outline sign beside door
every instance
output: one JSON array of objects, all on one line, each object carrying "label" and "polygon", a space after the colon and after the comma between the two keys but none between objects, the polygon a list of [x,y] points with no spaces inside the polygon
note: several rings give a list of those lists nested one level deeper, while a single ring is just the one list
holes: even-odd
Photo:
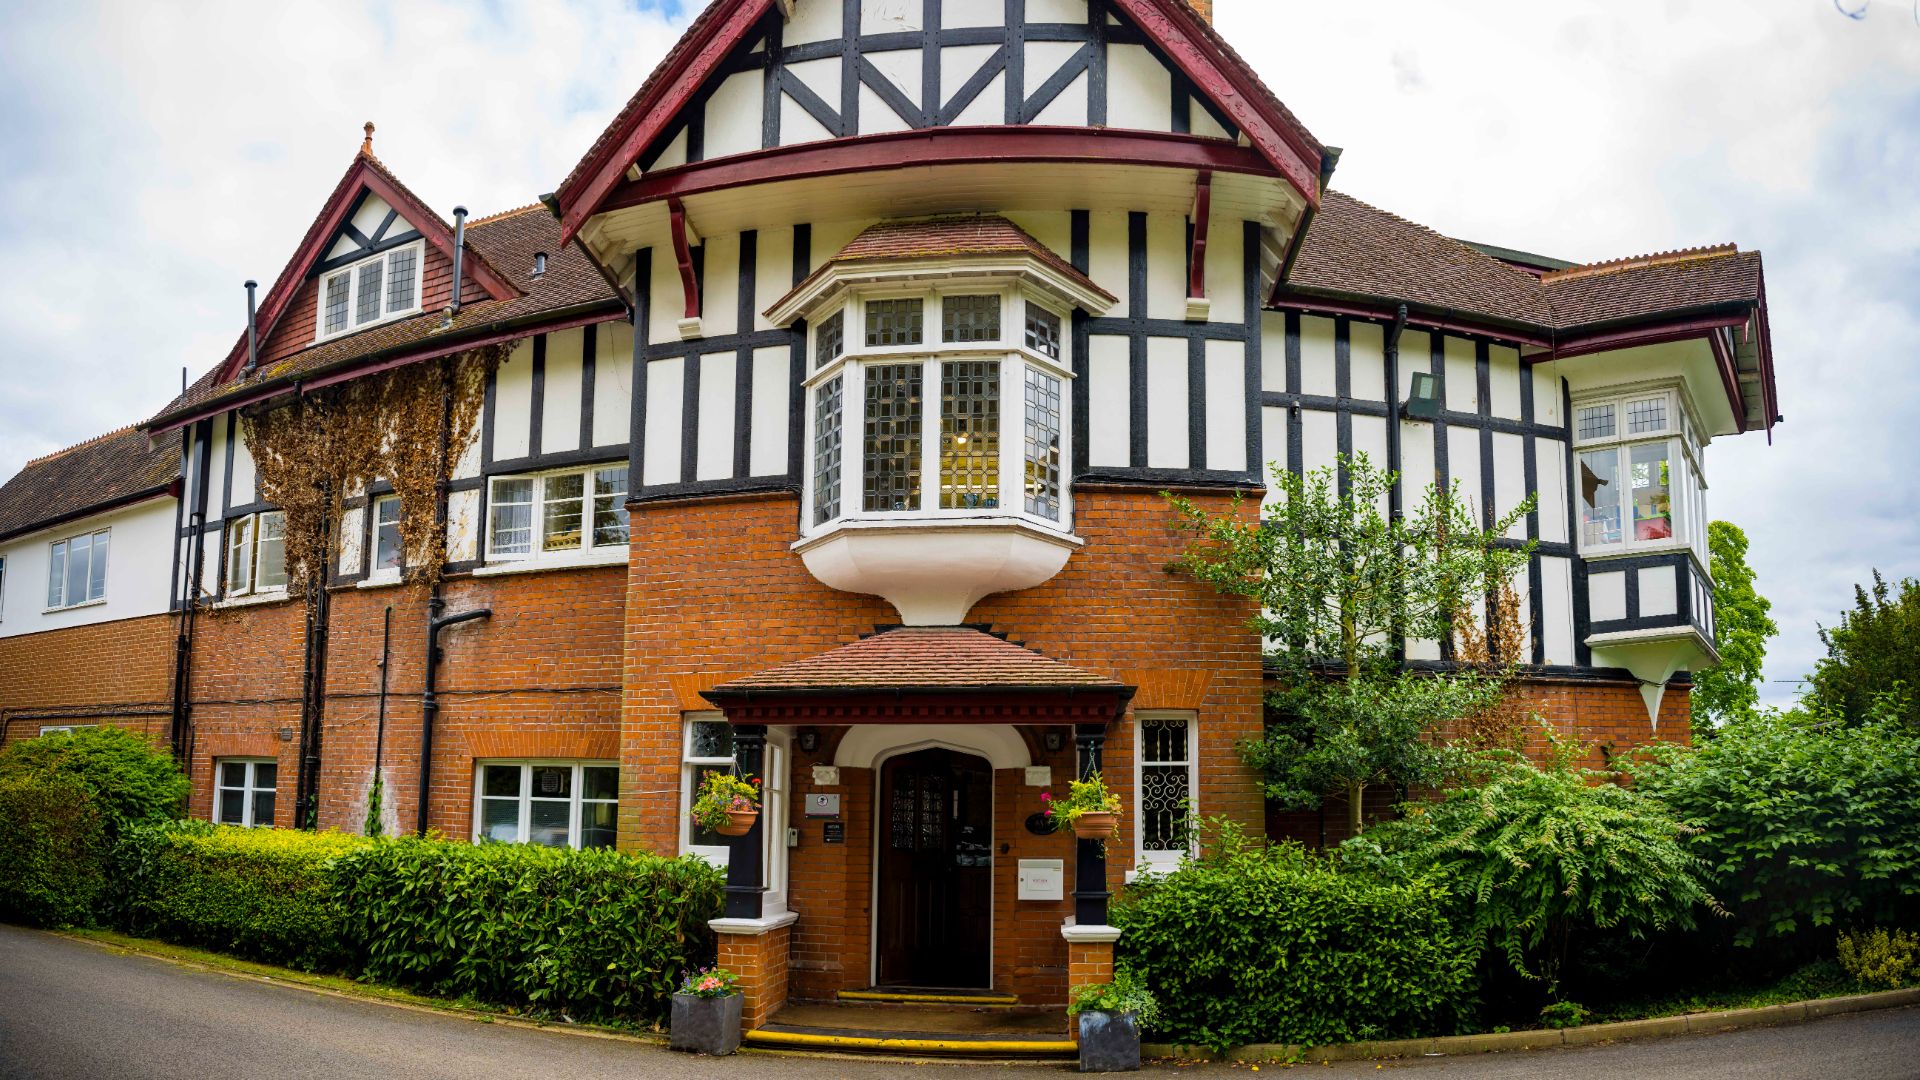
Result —
[{"label": "sign beside door", "polygon": [[840,817],[840,804],[841,796],[837,793],[810,793],[805,796],[805,817],[810,818],[823,818],[836,819]]},{"label": "sign beside door", "polygon": [[1020,859],[1018,863],[1018,882],[1017,899],[1021,901],[1058,901],[1064,898],[1064,859]]}]

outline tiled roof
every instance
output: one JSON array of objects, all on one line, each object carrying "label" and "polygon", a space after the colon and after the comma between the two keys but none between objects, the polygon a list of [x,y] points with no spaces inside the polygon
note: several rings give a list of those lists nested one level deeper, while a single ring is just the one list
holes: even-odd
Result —
[{"label": "tiled roof", "polygon": [[164,441],[151,449],[146,433],[132,428],[123,428],[29,462],[0,489],[0,538],[15,536],[56,521],[77,517],[96,509],[108,508],[165,487],[179,475],[180,454],[177,442]]},{"label": "tiled roof", "polygon": [[1019,226],[997,215],[968,215],[916,221],[882,222],[869,227],[826,261],[788,295],[804,291],[834,267],[852,263],[922,258],[961,258],[1011,255],[1033,257],[1080,287],[1113,302],[1116,298]]},{"label": "tiled roof", "polygon": [[1548,333],[1579,330],[1727,304],[1759,302],[1761,255],[1725,245],[1551,270],[1537,277],[1482,250],[1330,190],[1311,224],[1287,282],[1288,289],[1304,294],[1408,304]]},{"label": "tiled roof", "polygon": [[1126,691],[1128,687],[1110,678],[1065,664],[976,628],[962,627],[905,627],[890,629],[823,653],[781,665],[717,686],[708,694],[716,700],[786,694],[949,692],[989,690],[1070,691]]},{"label": "tiled roof", "polygon": [[[559,223],[542,207],[536,205],[468,223],[466,243],[522,292],[505,300],[488,299],[464,303],[448,329],[442,330],[443,312],[431,311],[313,345],[257,372],[253,378],[218,383],[219,367],[211,371],[148,423],[160,424],[185,413],[253,392],[263,385],[310,376],[416,346],[438,345],[497,323],[598,304],[618,305],[618,297],[577,243],[559,246]],[[535,252],[549,253],[546,273],[537,281],[531,275]]]}]

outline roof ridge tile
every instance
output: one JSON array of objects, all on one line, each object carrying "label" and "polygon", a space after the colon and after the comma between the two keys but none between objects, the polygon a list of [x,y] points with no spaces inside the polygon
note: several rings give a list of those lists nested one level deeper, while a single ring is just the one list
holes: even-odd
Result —
[{"label": "roof ridge tile", "polygon": [[1635,269],[1641,269],[1740,254],[1737,244],[1723,243],[1662,251],[1582,264],[1563,270],[1550,270],[1540,276],[1541,283],[1546,285]]}]

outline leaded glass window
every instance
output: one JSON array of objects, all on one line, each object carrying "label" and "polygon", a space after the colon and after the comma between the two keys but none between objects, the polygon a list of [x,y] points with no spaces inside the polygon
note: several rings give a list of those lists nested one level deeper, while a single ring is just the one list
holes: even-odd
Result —
[{"label": "leaded glass window", "polygon": [[844,353],[844,309],[838,310],[820,322],[816,331],[815,368],[821,367]]},{"label": "leaded glass window", "polygon": [[375,260],[360,266],[358,270],[357,297],[355,320],[356,325],[367,323],[380,317],[382,310],[384,260]]},{"label": "leaded glass window", "polygon": [[917,363],[874,365],[866,370],[865,396],[863,509],[869,512],[909,512],[921,509],[921,465],[923,365]]},{"label": "leaded glass window", "polygon": [[980,295],[948,296],[942,299],[943,342],[954,343],[999,342],[1001,334],[1001,298],[997,295]]},{"label": "leaded glass window", "polygon": [[330,334],[338,332],[347,328],[347,314],[351,284],[351,276],[343,273],[327,279],[325,287],[324,320],[324,332]]},{"label": "leaded glass window", "polygon": [[1582,407],[1577,412],[1577,437],[1582,440],[1612,437],[1615,433],[1615,415],[1614,406],[1610,403],[1605,405]]},{"label": "leaded glass window", "polygon": [[319,336],[327,337],[415,311],[419,303],[422,250],[417,242],[327,273],[320,281],[321,292]]},{"label": "leaded glass window", "polygon": [[1061,443],[1061,381],[1056,377],[1029,367],[1025,376],[1025,506],[1027,513],[1059,521],[1062,464]]},{"label": "leaded glass window", "polygon": [[420,250],[409,247],[393,253],[389,260],[386,310],[390,313],[409,310],[415,306],[416,280],[416,269]]},{"label": "leaded glass window", "polygon": [[913,298],[867,301],[865,305],[866,319],[866,346],[871,347],[889,347],[919,345],[923,340],[924,300]]},{"label": "leaded glass window", "polygon": [[1667,404],[1665,396],[1629,401],[1627,405],[1627,429],[1629,435],[1663,432],[1667,429]]},{"label": "leaded glass window", "polygon": [[999,506],[999,402],[1000,394],[999,363],[995,361],[948,362],[942,365],[942,436],[940,466],[940,507],[944,509],[991,509]]},{"label": "leaded glass window", "polygon": [[1025,306],[1025,341],[1026,347],[1051,359],[1060,359],[1061,318],[1049,310],[1029,302]]},{"label": "leaded glass window", "polygon": [[841,511],[842,463],[843,377],[837,375],[815,390],[814,471],[814,523],[820,524],[838,517]]}]

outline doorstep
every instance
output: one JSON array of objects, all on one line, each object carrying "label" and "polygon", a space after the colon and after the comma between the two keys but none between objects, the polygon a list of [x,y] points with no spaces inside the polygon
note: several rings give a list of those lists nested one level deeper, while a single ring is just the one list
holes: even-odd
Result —
[{"label": "doorstep", "polygon": [[[897,1001],[903,992],[871,991],[854,993],[884,994],[879,1000],[856,999],[836,1004],[788,1004],[765,1025],[744,1034],[745,1045],[771,1049],[800,1049],[907,1056],[924,1055],[1002,1059],[1073,1057],[1078,1047],[1067,1037],[1065,1012],[1059,1009],[1013,1012],[1005,1006],[1006,995],[931,995],[967,999],[960,1003],[918,1003]],[[976,1006],[981,1000],[994,1004]]]}]

